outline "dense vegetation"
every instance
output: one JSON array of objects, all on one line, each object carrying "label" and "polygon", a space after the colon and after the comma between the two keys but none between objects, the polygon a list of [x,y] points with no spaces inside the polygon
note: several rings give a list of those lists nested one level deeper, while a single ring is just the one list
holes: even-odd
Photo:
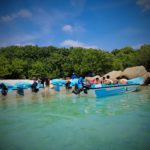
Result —
[{"label": "dense vegetation", "polygon": [[131,47],[127,47],[120,49],[116,49],[111,52],[108,52],[97,49],[73,48],[58,48],[51,46],[47,47],[29,46],[14,46],[4,47],[0,48],[0,78],[26,78],[39,77],[46,76],[50,78],[54,78],[70,76],[73,71],[78,75],[82,75],[91,72],[102,75],[103,74],[113,70],[122,70],[127,67],[141,65],[145,66],[148,71],[150,70],[150,45],[144,45],[139,48],[141,49],[135,50]]}]

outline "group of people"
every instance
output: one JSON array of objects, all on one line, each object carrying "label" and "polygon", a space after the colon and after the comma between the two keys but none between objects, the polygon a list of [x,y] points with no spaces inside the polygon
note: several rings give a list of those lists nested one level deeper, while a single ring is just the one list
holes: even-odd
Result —
[{"label": "group of people", "polygon": [[[79,90],[84,90],[86,94],[87,91],[86,90],[91,86],[89,85],[96,84],[109,84],[107,85],[112,84],[127,84],[127,79],[125,77],[119,78],[121,77],[117,77],[115,80],[111,80],[109,75],[108,74],[105,78],[105,76],[101,78],[98,78],[98,77],[94,79],[90,80],[89,79],[85,79],[85,77],[84,76],[80,76],[79,79],[74,73],[71,75],[71,79],[78,79],[78,84],[77,84],[75,89],[78,89],[76,88],[80,89],[79,88],[78,85],[82,85],[82,88]],[[46,88],[50,86],[50,79],[45,77],[46,78],[41,78],[35,79],[34,77],[31,87],[32,92],[37,93],[39,90],[38,85],[39,83],[43,85],[43,87],[47,87]],[[1,91],[2,95],[7,95],[8,89],[6,85],[4,84],[0,84],[0,88],[2,89]],[[18,87],[17,91],[19,95],[24,95],[24,89],[20,87]],[[67,83],[66,81],[65,87],[66,85],[66,89],[69,89],[73,87],[70,86],[71,82],[72,81],[68,81]],[[76,91],[78,90],[74,90]]]},{"label": "group of people", "polygon": [[50,86],[50,82],[49,78],[46,77],[44,78],[33,79],[33,84],[31,86],[32,92],[38,93],[37,92],[39,91],[38,84],[42,84],[44,88],[45,87],[49,87]]},{"label": "group of people", "polygon": [[[87,91],[89,90],[91,85],[94,84],[105,84],[109,85],[114,84],[127,84],[127,79],[125,77],[119,78],[121,77],[117,77],[115,80],[111,80],[109,75],[108,74],[105,78],[105,76],[101,78],[98,78],[98,77],[92,80],[85,79],[84,81],[84,77],[80,77],[78,80],[78,84],[76,86],[75,84],[75,87],[73,91],[71,91],[75,94],[81,94],[79,93],[83,91],[86,95],[88,93]],[[76,78],[74,74],[73,73],[72,79],[75,79]],[[78,85],[79,83],[79,85],[83,85],[80,87]]]},{"label": "group of people", "polygon": [[41,77],[43,78],[33,79],[35,83],[36,82],[39,83],[43,85],[43,87],[46,87],[50,85],[50,79],[47,77]]},{"label": "group of people", "polygon": [[109,75],[108,74],[105,78],[105,76],[100,79],[101,78],[96,78],[92,80],[88,80],[86,81],[90,84],[127,84],[127,79],[124,77],[120,78],[122,77],[118,77],[114,80],[111,80]]},{"label": "group of people", "polygon": [[[98,78],[98,77],[94,79],[90,80],[88,79],[84,80],[89,84],[127,84],[127,78],[123,76],[122,77],[118,77],[114,80],[111,80],[109,75],[105,76],[101,77],[103,78]],[[71,76],[71,79],[75,79],[78,78],[77,75],[76,76],[74,72]],[[83,77],[80,77],[79,80],[79,82],[83,82]]]}]

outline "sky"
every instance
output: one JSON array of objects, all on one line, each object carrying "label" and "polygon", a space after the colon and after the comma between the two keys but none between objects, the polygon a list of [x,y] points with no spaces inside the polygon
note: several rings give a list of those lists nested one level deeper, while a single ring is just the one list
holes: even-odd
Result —
[{"label": "sky", "polygon": [[22,45],[20,46],[29,45],[48,46],[50,45],[58,47],[74,47],[95,48],[110,51],[128,46],[130,46],[136,49],[145,44],[150,44],[150,0],[0,0],[0,47],[3,47],[11,45]]}]

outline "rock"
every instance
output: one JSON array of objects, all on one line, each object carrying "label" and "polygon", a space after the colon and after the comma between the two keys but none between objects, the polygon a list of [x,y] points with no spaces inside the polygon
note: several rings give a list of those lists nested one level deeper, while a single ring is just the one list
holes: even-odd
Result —
[{"label": "rock", "polygon": [[120,75],[120,77],[128,77],[126,78],[130,79],[138,77],[144,77],[142,76],[146,75],[147,72],[144,66],[138,66],[134,67],[130,67],[125,69]]},{"label": "rock", "polygon": [[150,72],[148,72],[143,76],[145,80],[144,81],[144,85],[146,85],[150,84]]},{"label": "rock", "polygon": [[111,80],[114,80],[121,75],[122,71],[112,71],[104,75],[105,78],[108,74],[109,75]]}]

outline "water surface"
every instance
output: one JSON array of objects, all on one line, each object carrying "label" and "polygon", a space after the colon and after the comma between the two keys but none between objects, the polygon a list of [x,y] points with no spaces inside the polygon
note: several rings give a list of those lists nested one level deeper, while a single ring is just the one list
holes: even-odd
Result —
[{"label": "water surface", "polygon": [[20,96],[13,92],[4,97],[0,95],[0,150],[28,150],[32,149],[41,150],[91,150],[149,150],[150,148],[150,87],[143,87],[141,91],[122,95],[103,98],[95,99],[97,98],[79,97],[68,93],[62,94],[62,93],[42,91],[36,94],[32,94],[30,91],[26,91],[24,96]]}]

